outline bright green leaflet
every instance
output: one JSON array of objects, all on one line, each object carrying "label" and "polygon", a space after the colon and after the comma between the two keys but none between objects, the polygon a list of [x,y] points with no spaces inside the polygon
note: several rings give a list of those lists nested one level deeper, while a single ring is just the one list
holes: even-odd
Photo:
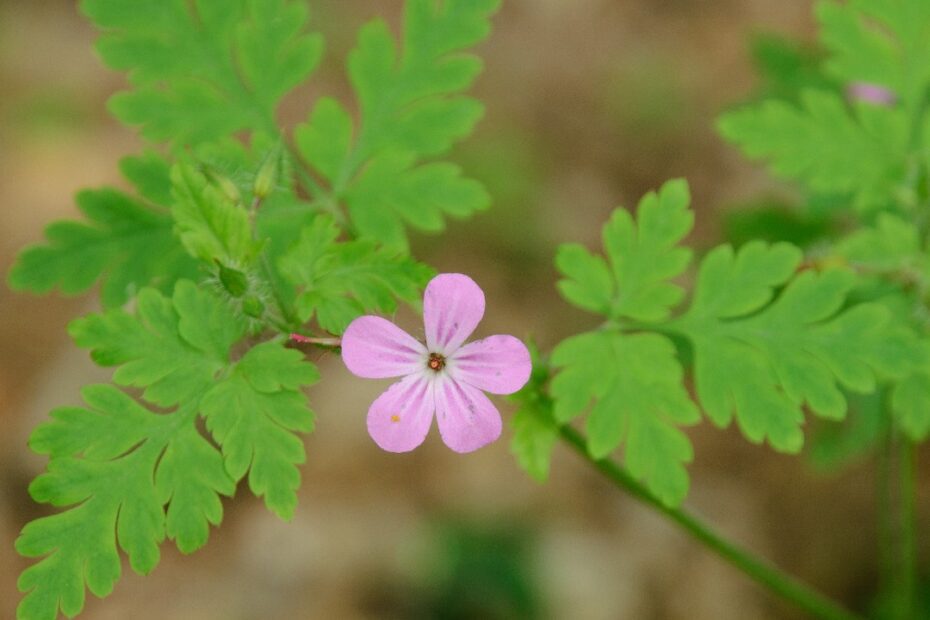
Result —
[{"label": "bright green leaflet", "polygon": [[48,472],[38,477],[29,488],[34,499],[58,506],[77,505],[69,510],[29,523],[15,544],[18,552],[27,557],[46,557],[23,573],[18,586],[28,593],[19,606],[18,616],[32,620],[56,618],[59,605],[63,614],[73,616],[83,608],[85,584],[97,597],[109,594],[121,571],[117,545],[128,555],[133,570],[147,575],[159,562],[159,546],[166,535],[175,539],[181,551],[190,552],[205,544],[210,524],[219,524],[223,510],[218,494],[232,495],[235,485],[223,468],[220,453],[198,434],[193,425],[197,410],[188,405],[170,414],[154,414],[111,385],[85,387],[83,394],[89,408],[62,408],[52,412],[52,421],[36,429],[29,444],[35,451],[51,456]]},{"label": "bright green leaflet", "polygon": [[[848,404],[838,386],[860,392],[872,392],[879,380],[902,377],[927,363],[926,354],[909,328],[896,325],[891,312],[881,304],[860,304],[843,311],[843,306],[857,279],[850,271],[835,269],[817,273],[808,270],[792,278],[800,262],[800,252],[788,244],[749,243],[736,254],[726,245],[710,253],[701,265],[694,300],[689,311],[666,326],[688,337],[694,346],[696,391],[703,408],[715,423],[724,427],[735,417],[744,435],[752,442],[767,440],[778,451],[796,452],[802,445],[803,404],[817,416],[842,420]],[[786,286],[771,304],[775,287]]]},{"label": "bright green leaflet", "polygon": [[853,195],[856,207],[865,210],[886,209],[895,205],[889,197],[895,196],[904,176],[907,162],[903,155],[907,151],[909,118],[899,110],[880,108],[863,103],[851,110],[840,94],[829,91],[808,90],[802,93],[799,107],[785,101],[770,100],[724,114],[719,121],[719,129],[724,138],[740,147],[749,158],[766,160],[775,175],[800,181],[816,193],[837,193]]},{"label": "bright green leaflet", "polygon": [[592,254],[578,244],[565,244],[560,247],[556,259],[557,266],[565,278],[558,283],[559,290],[568,301],[582,308],[616,319],[628,318],[645,321],[665,320],[673,306],[681,301],[685,291],[668,280],[681,274],[690,260],[691,251],[677,245],[692,229],[694,218],[689,208],[690,194],[686,181],[676,180],[667,183],[656,193],[647,194],[638,204],[636,223],[630,213],[622,209],[616,209],[603,230],[603,244],[608,260]]},{"label": "bright green leaflet", "polygon": [[309,12],[304,2],[279,0],[137,0],[131,3],[120,0],[82,0],[81,9],[103,32],[96,47],[107,66],[128,72],[133,89],[114,96],[109,107],[122,122],[141,127],[143,135],[151,141],[168,141],[175,145],[188,145],[220,138],[242,130],[261,130],[278,134],[274,113],[280,98],[311,75],[323,53],[322,37],[304,32]]},{"label": "bright green leaflet", "polygon": [[555,402],[554,416],[560,424],[564,424],[583,411],[593,402],[587,417],[588,450],[595,459],[604,458],[620,445],[624,445],[624,463],[632,475],[646,484],[649,489],[667,505],[679,505],[686,495],[689,484],[685,464],[693,458],[693,451],[689,438],[677,427],[697,423],[701,416],[684,388],[682,369],[671,341],[657,334],[624,334],[618,331],[587,332],[570,338],[557,345],[552,356],[552,365],[561,369],[551,383],[551,392]]},{"label": "bright green leaflet", "polygon": [[[182,552],[191,552],[206,543],[210,524],[217,525],[223,516],[218,494],[232,495],[236,482],[248,472],[250,488],[279,516],[290,519],[295,509],[299,474],[295,466],[305,458],[302,442],[292,431],[312,431],[313,418],[299,389],[318,380],[316,369],[299,353],[273,340],[254,346],[234,363],[229,350],[244,336],[245,328],[226,303],[188,281],[180,281],[171,299],[149,288],[138,295],[136,315],[117,309],[75,321],[70,329],[78,344],[91,348],[95,361],[104,366],[118,366],[113,379],[122,385],[144,388],[143,399],[162,408],[175,408],[167,414],[153,412],[113,386],[92,386],[83,391],[88,408],[65,407],[52,412],[53,421],[38,428],[29,442],[34,451],[51,456],[49,472],[37,478],[29,490],[36,500],[60,506],[79,504],[67,511],[29,523],[17,543],[17,551],[29,557],[48,556],[22,574],[19,587],[28,592],[19,609],[20,618],[54,618],[58,607],[67,615],[77,614],[83,605],[85,584],[97,596],[108,595],[120,573],[117,545],[126,552],[135,571],[149,573],[159,561],[158,545],[167,537],[174,539]],[[216,448],[198,433],[195,423],[201,413],[220,449]]]},{"label": "bright green leaflet", "polygon": [[380,249],[368,241],[337,242],[340,232],[331,217],[320,215],[304,231],[299,241],[280,261],[280,271],[288,277],[299,292],[296,304],[300,320],[305,322],[315,317],[320,327],[332,333],[341,334],[353,319],[366,312],[393,313],[396,309],[398,299],[416,304],[423,286],[433,274],[431,269],[409,258],[386,249]]},{"label": "bright green leaflet", "polygon": [[149,285],[168,291],[176,279],[196,275],[194,262],[188,258],[172,232],[173,223],[167,209],[170,202],[170,188],[167,165],[158,156],[150,155],[127,158],[120,163],[123,173],[136,187],[143,199],[135,198],[115,189],[84,190],[77,195],[77,204],[87,222],[65,220],[53,223],[46,230],[47,243],[31,246],[22,251],[9,274],[9,285],[15,290],[27,290],[34,293],[46,293],[57,287],[65,294],[83,293],[101,280],[101,299],[105,307],[121,306],[140,289]]},{"label": "bright green leaflet", "polygon": [[295,140],[302,156],[327,182],[333,199],[347,203],[352,226],[361,237],[375,239],[392,248],[407,248],[405,224],[424,231],[442,230],[445,215],[464,217],[489,205],[489,197],[479,183],[462,177],[459,167],[441,162],[421,163],[425,159],[445,154],[457,141],[469,135],[484,112],[479,101],[457,94],[469,87],[482,69],[480,59],[463,51],[484,39],[490,31],[490,16],[497,10],[500,0],[410,0],[406,5],[403,37],[400,47],[383,20],[375,20],[364,27],[349,60],[349,72],[360,110],[358,122],[335,99],[323,98],[317,104],[307,122],[296,129]]}]

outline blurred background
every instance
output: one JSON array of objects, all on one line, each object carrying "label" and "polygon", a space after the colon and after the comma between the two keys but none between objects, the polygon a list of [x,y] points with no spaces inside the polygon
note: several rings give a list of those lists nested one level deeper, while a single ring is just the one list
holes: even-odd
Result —
[{"label": "blurred background", "polygon": [[[363,419],[369,403],[387,384],[355,380],[335,357],[313,354],[325,378],[309,395],[318,416],[317,432],[306,438],[308,455],[297,514],[292,523],[280,522],[243,488],[226,506],[225,520],[205,548],[186,558],[166,544],[160,566],[145,579],[128,570],[108,600],[89,599],[83,618],[102,619],[515,618],[744,620],[800,617],[654,514],[613,489],[573,454],[558,446],[549,483],[539,486],[520,471],[508,451],[509,429],[502,440],[466,458],[447,451],[434,431],[423,447],[404,457],[381,452],[367,436]],[[777,85],[758,80],[759,65],[801,81],[818,79],[805,68],[814,53],[780,40],[813,41],[811,0],[506,0],[492,38],[479,49],[487,68],[475,91],[489,111],[475,136],[452,156],[488,186],[496,202],[492,210],[465,222],[452,222],[444,237],[416,237],[415,254],[441,271],[469,272],[486,291],[489,311],[477,334],[510,333],[533,338],[546,350],[594,320],[569,308],[555,293],[554,250],[564,240],[597,246],[601,223],[615,206],[629,206],[670,176],[690,179],[698,217],[693,242],[698,248],[789,227],[792,235],[816,234],[781,207],[758,219],[758,206],[792,204],[795,194],[745,162],[716,136],[712,125],[719,111]],[[92,49],[94,33],[70,0],[0,0],[0,271],[6,272],[21,246],[38,241],[48,222],[77,214],[71,197],[79,187],[122,184],[115,162],[140,148],[136,136],[106,115],[105,101],[124,84],[121,75],[103,69]],[[823,440],[801,458],[784,457],[705,424],[688,430],[697,448],[687,506],[735,539],[859,610],[867,609],[877,587],[874,461],[847,448],[856,440]],[[79,404],[79,386],[110,378],[69,341],[64,328],[71,317],[97,309],[94,299],[16,295],[0,287],[0,619],[14,618],[17,574],[27,565],[11,547],[22,524],[48,511],[28,498],[27,484],[46,464],[26,449],[27,435],[55,406]],[[311,0],[315,25],[328,39],[326,61],[311,85],[292,95],[281,114],[286,123],[297,122],[320,92],[348,96],[343,63],[359,25],[376,14],[399,22],[401,0]],[[924,474],[920,502],[923,532],[930,532],[930,488]]]}]

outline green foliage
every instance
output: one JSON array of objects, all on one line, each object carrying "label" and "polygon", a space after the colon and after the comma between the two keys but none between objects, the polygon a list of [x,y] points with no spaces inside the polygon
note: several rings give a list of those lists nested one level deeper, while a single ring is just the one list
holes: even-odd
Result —
[{"label": "green foliage", "polygon": [[561,273],[567,277],[557,284],[565,298],[579,307],[617,319],[624,317],[645,321],[659,321],[667,317],[671,307],[680,302],[684,294],[682,288],[667,281],[683,273],[690,259],[691,251],[676,246],[693,227],[693,214],[688,208],[690,197],[687,184],[682,179],[666,183],[659,192],[646,195],[638,206],[636,224],[628,211],[617,209],[603,230],[603,244],[608,261],[590,253],[580,245],[568,244],[561,247],[556,258],[556,263]]},{"label": "green foliage", "polygon": [[816,12],[820,27],[820,41],[830,54],[825,64],[826,72],[845,82],[869,82],[889,88],[903,100],[906,106],[912,110],[919,106],[930,78],[930,68],[927,61],[930,57],[930,6],[922,0],[898,0],[894,1],[858,0],[841,4],[830,0],[818,3]]},{"label": "green foliage", "polygon": [[193,264],[172,233],[172,220],[166,208],[170,203],[167,168],[163,160],[151,154],[141,157],[127,158],[120,163],[124,174],[134,185],[143,199],[134,198],[119,190],[108,188],[81,191],[77,196],[77,204],[87,221],[82,222],[66,220],[53,223],[46,230],[47,244],[31,246],[22,251],[9,274],[9,284],[15,290],[27,290],[34,293],[47,293],[57,286],[64,294],[76,294],[86,291],[98,281],[102,282],[101,296],[104,306],[111,307],[122,305],[143,286],[154,286],[168,291],[176,279],[196,274]]},{"label": "green foliage", "polygon": [[511,396],[511,400],[519,405],[511,420],[513,435],[510,448],[520,466],[533,478],[539,482],[544,482],[548,477],[553,449],[559,437],[559,427],[553,415],[553,401],[544,389],[551,375],[548,361],[543,358],[535,345],[531,342],[529,346],[532,363],[532,373],[527,385],[519,392]]},{"label": "green foliage", "polygon": [[331,333],[341,334],[352,320],[365,312],[394,313],[398,299],[413,303],[418,300],[422,288],[433,274],[431,269],[407,257],[379,247],[368,241],[337,242],[340,232],[332,219],[327,216],[318,216],[310,226],[305,229],[300,239],[281,260],[281,270],[299,290],[296,304],[299,317],[304,323],[315,317],[320,326]]},{"label": "green foliage", "polygon": [[[800,260],[800,252],[785,243],[769,247],[761,243],[748,243],[737,255],[726,245],[710,253],[701,265],[694,301],[689,311],[669,326],[688,336],[694,346],[696,391],[708,416],[720,426],[728,425],[734,415],[745,437],[756,443],[766,439],[778,450],[792,452],[799,450],[803,441],[803,404],[815,415],[838,420],[846,415],[846,400],[837,385],[860,392],[872,392],[880,379],[902,377],[926,363],[924,350],[913,342],[914,332],[896,324],[887,308],[878,304],[861,304],[843,311],[843,305],[857,280],[851,272],[834,268],[820,273],[806,271],[792,278]],[[771,304],[774,287],[786,287]]]},{"label": "green foliage", "polygon": [[822,55],[817,49],[778,35],[767,33],[753,36],[751,43],[751,55],[762,82],[755,97],[757,99],[778,99],[795,102],[799,92],[810,89],[828,90],[836,88],[835,84],[825,75],[819,66],[822,60]]},{"label": "green foliage", "polygon": [[[158,545],[167,537],[174,539],[182,552],[194,551],[206,542],[210,524],[219,525],[223,510],[218,495],[232,495],[236,482],[249,473],[249,487],[284,519],[293,515],[299,478],[295,465],[303,461],[303,444],[291,431],[312,431],[312,415],[298,389],[319,379],[314,366],[302,360],[302,354],[272,341],[253,346],[237,361],[232,361],[230,351],[244,336],[244,325],[221,299],[187,281],[180,281],[171,299],[149,288],[138,295],[136,315],[118,308],[73,322],[71,332],[79,345],[91,348],[95,361],[104,366],[118,366],[113,378],[119,384],[143,389],[143,400],[171,412],[156,413],[113,386],[91,386],[83,392],[88,408],[64,407],[52,412],[52,421],[37,428],[29,442],[34,451],[50,456],[49,470],[31,484],[30,493],[38,501],[74,508],[26,525],[16,550],[29,557],[47,557],[23,573],[19,588],[28,592],[18,612],[22,618],[52,618],[58,606],[68,616],[78,613],[83,605],[84,583],[98,597],[108,594],[121,573],[117,546],[128,554],[132,568],[142,574],[152,571],[159,559]],[[197,432],[198,414],[204,415],[219,450]]]},{"label": "green foliage", "polygon": [[304,32],[308,16],[306,3],[286,0],[138,0],[129,4],[121,0],[82,0],[82,10],[103,32],[96,47],[104,62],[112,68],[128,72],[132,89],[114,96],[109,108],[124,123],[140,126],[146,139],[180,145],[204,142],[245,130],[263,130],[277,132],[274,114],[281,97],[308,77],[322,57],[323,45],[322,37]]},{"label": "green foliage", "polygon": [[887,105],[846,100],[833,86],[796,80],[785,85],[796,89],[795,95],[786,94],[724,114],[719,121],[720,133],[754,159],[765,160],[776,175],[801,181],[814,193],[839,193],[851,197],[855,207],[862,211],[912,208],[916,201],[913,186],[916,155],[926,165],[926,155],[917,147],[928,128],[921,112],[930,82],[930,44],[928,40],[930,11],[923,0],[878,1],[856,0],[842,3],[824,0],[817,5],[821,44],[826,51],[821,70],[825,76],[843,86],[864,84],[886,89],[898,103]]},{"label": "green foliage", "polygon": [[813,213],[807,208],[799,208],[776,199],[761,199],[728,208],[723,215],[723,238],[736,248],[754,240],[760,240],[772,243],[780,241],[786,241],[803,248],[808,248],[818,242],[822,242],[836,235],[836,221],[827,214]]},{"label": "green foliage", "polygon": [[[550,383],[555,422],[562,424],[587,411],[588,450],[599,459],[623,444],[625,466],[667,505],[677,505],[687,493],[688,479],[684,465],[693,457],[690,442],[678,427],[695,423],[700,414],[683,385],[683,372],[675,345],[686,347],[693,369],[697,402],[715,424],[726,427],[735,419],[745,437],[756,444],[766,440],[778,451],[797,452],[803,444],[804,410],[826,419],[843,419],[848,406],[842,389],[865,393],[874,391],[880,382],[926,372],[930,366],[930,350],[885,302],[851,304],[855,287],[863,281],[848,269],[802,270],[802,251],[787,243],[748,242],[737,253],[728,244],[714,249],[701,261],[691,305],[677,317],[668,316],[683,296],[680,288],[668,281],[686,269],[690,253],[676,246],[692,226],[686,184],[675,180],[642,201],[636,222],[624,211],[616,211],[604,229],[605,259],[575,245],[562,246],[556,261],[566,279],[560,282],[560,291],[573,305],[605,315],[609,322],[600,330],[569,338],[556,347],[551,362],[560,370]],[[915,389],[901,397],[901,416],[912,415],[922,394]]]},{"label": "green foliage", "polygon": [[552,364],[561,370],[551,383],[551,393],[555,400],[554,415],[558,423],[566,423],[593,403],[588,414],[586,425],[589,451],[594,458],[602,459],[620,445],[624,445],[624,463],[633,476],[644,481],[651,491],[667,505],[678,505],[687,494],[688,478],[684,464],[693,458],[691,442],[678,426],[695,424],[701,416],[683,386],[683,371],[675,356],[674,346],[667,338],[654,334],[626,334],[616,331],[586,333],[566,339],[553,351]]},{"label": "green foliage", "polygon": [[136,572],[149,573],[158,562],[160,543],[170,537],[185,554],[199,548],[223,516],[219,495],[232,495],[240,479],[280,517],[293,516],[305,453],[299,433],[312,431],[314,418],[300,389],[318,381],[315,367],[281,342],[292,332],[341,331],[362,312],[393,313],[401,301],[417,305],[432,270],[408,257],[406,227],[438,232],[448,216],[464,217],[489,205],[487,192],[452,163],[437,160],[471,132],[484,111],[481,103],[463,95],[481,70],[481,61],[467,51],[486,37],[499,0],[408,0],[399,42],[381,19],[364,26],[347,65],[358,103],[356,115],[328,96],[320,98],[291,140],[275,120],[282,99],[309,76],[322,58],[323,39],[307,32],[308,9],[305,0],[81,0],[81,9],[102,32],[96,48],[107,66],[128,72],[129,89],[110,99],[111,110],[150,142],[165,143],[172,159],[150,153],[122,161],[120,170],[135,188],[135,195],[107,188],[77,195],[84,222],[59,222],[48,227],[46,243],[24,250],[9,275],[10,285],[20,291],[81,293],[100,281],[104,311],[72,322],[70,332],[100,366],[114,367],[113,380],[140,400],[113,386],[91,386],[84,391],[85,407],[58,408],[31,439],[33,450],[50,456],[49,469],[30,488],[35,499],[68,509],[27,525],[16,546],[21,554],[41,559],[21,577],[20,618],[32,620],[79,613],[88,587],[97,596],[108,595],[120,574],[120,548]]},{"label": "green foliage", "polygon": [[802,182],[815,193],[841,193],[853,196],[854,204],[861,209],[880,209],[893,207],[906,167],[906,153],[909,138],[907,116],[898,111],[861,104],[851,111],[839,93],[826,91],[810,90],[802,93],[800,106],[777,100],[770,100],[727,113],[719,119],[719,128],[724,138],[739,146],[749,158],[766,160],[774,174]]},{"label": "green foliage", "polygon": [[218,383],[203,396],[201,407],[207,421],[207,427],[222,449],[226,471],[237,481],[249,472],[248,484],[253,493],[264,497],[267,507],[284,519],[291,519],[296,507],[300,476],[296,466],[304,462],[305,454],[302,441],[291,431],[308,432],[313,431],[313,416],[299,390],[301,386],[315,383],[319,377],[314,367],[303,360],[300,351],[283,349],[279,343],[268,342],[250,349],[231,370],[231,374]]},{"label": "green foliage", "polygon": [[333,199],[346,202],[353,227],[362,237],[377,240],[392,248],[406,248],[405,224],[424,231],[438,231],[444,227],[444,215],[463,217],[487,207],[490,199],[479,183],[463,177],[459,168],[449,163],[421,161],[444,154],[458,141],[470,134],[483,112],[482,104],[458,93],[468,88],[481,70],[481,60],[463,51],[485,38],[490,30],[489,17],[497,9],[500,0],[411,0],[407,3],[402,41],[400,47],[383,20],[374,20],[361,30],[357,45],[349,57],[349,75],[358,99],[359,117],[357,124],[342,105],[332,98],[321,98],[306,123],[298,127],[294,136],[301,155],[328,182]]},{"label": "green foliage", "polygon": [[181,242],[192,256],[208,263],[218,260],[228,264],[246,265],[253,262],[261,247],[252,240],[252,229],[248,212],[241,204],[237,204],[223,189],[210,183],[206,177],[191,166],[182,163],[175,166],[171,174],[174,197],[172,213]]}]

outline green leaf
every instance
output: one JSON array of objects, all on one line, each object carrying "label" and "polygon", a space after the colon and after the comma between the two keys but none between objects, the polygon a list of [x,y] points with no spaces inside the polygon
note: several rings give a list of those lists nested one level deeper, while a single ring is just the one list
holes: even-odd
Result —
[{"label": "green leaf", "polygon": [[691,251],[677,245],[690,231],[693,225],[693,215],[689,208],[690,196],[687,184],[684,180],[669,181],[656,193],[647,194],[639,203],[636,223],[626,210],[616,209],[603,231],[603,245],[609,262],[590,254],[579,245],[564,245],[560,249],[555,262],[565,278],[558,283],[559,290],[568,301],[582,308],[604,314],[613,319],[626,318],[644,321],[661,321],[667,317],[671,308],[683,299],[683,289],[667,281],[682,273],[690,261]]},{"label": "green leaf", "polygon": [[[219,452],[197,434],[194,424],[197,409],[187,404],[172,414],[154,414],[111,385],[85,387],[83,395],[88,408],[62,408],[52,412],[52,421],[37,428],[29,442],[34,451],[51,456],[48,471],[29,485],[32,498],[58,506],[77,505],[67,511],[38,519],[26,525],[16,543],[17,552],[27,557],[46,557],[25,571],[19,579],[19,588],[27,593],[19,607],[18,617],[31,620],[56,617],[58,608],[70,618],[83,608],[85,584],[96,596],[107,596],[121,573],[117,544],[128,556],[133,570],[147,575],[159,562],[159,545],[168,534],[183,551],[191,551],[205,544],[210,523],[219,524],[223,513],[218,494],[231,495],[235,485],[223,469]],[[169,506],[166,523],[165,504]]]},{"label": "green leaf", "polygon": [[422,231],[438,232],[444,229],[444,216],[463,218],[490,206],[490,197],[480,183],[462,176],[460,167],[449,163],[431,163],[413,167],[413,157],[390,152],[373,160],[351,188],[344,194],[352,221],[361,237],[379,242],[388,247],[407,251],[406,225]]},{"label": "green leaf", "polygon": [[279,343],[266,343],[250,350],[238,363],[230,376],[208,391],[201,404],[208,428],[221,446],[227,471],[237,481],[249,470],[249,487],[256,495],[263,496],[269,509],[285,519],[292,518],[297,503],[296,490],[299,486],[300,476],[296,466],[305,460],[303,443],[292,431],[309,432],[313,430],[313,415],[298,389],[317,381],[319,377],[313,365],[303,361],[300,351],[283,349]]},{"label": "green leaf", "polygon": [[[37,428],[29,443],[34,451],[51,456],[49,468],[29,489],[35,500],[74,508],[26,525],[16,547],[26,557],[47,557],[23,573],[19,587],[28,593],[19,609],[20,618],[55,618],[57,607],[72,617],[83,605],[85,584],[97,596],[107,596],[121,572],[117,545],[126,552],[135,571],[147,574],[158,563],[159,545],[166,536],[175,540],[179,549],[187,554],[206,543],[210,524],[217,525],[223,517],[219,495],[232,495],[236,483],[248,473],[250,488],[276,513],[288,519],[294,512],[299,475],[294,465],[303,461],[303,443],[292,431],[312,431],[312,415],[299,389],[318,380],[315,367],[277,340],[252,346],[236,363],[230,353],[245,334],[245,322],[211,292],[188,281],[180,281],[170,299],[149,288],[139,293],[135,315],[119,308],[73,322],[70,330],[79,344],[90,348],[98,364],[118,367],[113,379],[122,384],[143,389],[142,398],[162,408],[177,407],[168,413],[154,413],[113,386],[94,386],[83,391],[88,408],[64,407],[52,412],[52,421]],[[200,435],[195,421],[202,412],[219,449]]]},{"label": "green leaf", "polygon": [[192,256],[211,264],[218,260],[228,264],[246,265],[253,261],[261,247],[253,241],[251,225],[246,209],[230,200],[230,197],[189,164],[177,164],[171,173],[175,200],[172,212],[181,241]]},{"label": "green leaf", "polygon": [[468,88],[481,70],[480,59],[460,52],[483,40],[490,32],[489,17],[499,8],[500,0],[408,0],[404,23],[403,55],[398,55],[394,39],[384,21],[374,20],[361,30],[357,46],[349,57],[349,73],[361,106],[361,130],[356,147],[356,159],[365,160],[387,145],[426,156],[441,154],[450,148],[455,141],[469,134],[483,112],[481,104],[469,98],[447,96]]},{"label": "green leaf", "polygon": [[[744,435],[752,442],[767,440],[777,451],[798,452],[803,442],[803,406],[822,418],[843,419],[848,406],[839,386],[858,392],[871,392],[882,378],[899,378],[926,364],[925,352],[911,330],[893,320],[891,312],[881,304],[861,304],[844,310],[844,304],[857,279],[850,271],[835,269],[817,273],[808,270],[791,279],[802,258],[799,251],[786,243],[768,246],[760,242],[747,244],[736,254],[727,245],[716,249],[702,261],[692,308],[681,318],[673,321],[666,327],[687,336],[693,344],[696,392],[705,411],[716,424],[724,427],[735,417]],[[787,285],[774,302],[775,288]]]},{"label": "green leaf", "polygon": [[96,47],[107,66],[128,72],[133,89],[117,94],[110,102],[111,109],[122,122],[140,126],[147,140],[170,142],[175,145],[194,144],[230,135],[241,130],[276,131],[274,112],[282,96],[307,78],[321,58],[324,43],[318,35],[304,34],[308,14],[305,2],[281,0],[166,0],[138,0],[130,6],[121,0],[82,0],[81,9],[103,31]]},{"label": "green leaf", "polygon": [[136,316],[119,309],[79,319],[70,324],[69,330],[76,343],[91,350],[94,361],[103,366],[118,366],[113,379],[121,385],[144,388],[143,397],[150,402],[166,407],[193,399],[207,390],[220,370],[229,363],[228,349],[245,334],[246,322],[235,315],[225,303],[188,281],[180,281],[176,287],[173,299],[168,299],[151,289],[143,290],[139,296]]},{"label": "green leaf", "polygon": [[749,158],[765,160],[775,175],[800,181],[814,192],[852,194],[859,209],[887,208],[892,204],[905,175],[908,135],[908,117],[899,111],[862,105],[851,111],[838,93],[812,90],[802,93],[800,105],[771,100],[726,113],[719,120],[718,127],[724,138],[740,147]]},{"label": "green leaf", "polygon": [[316,218],[311,226],[305,229],[298,243],[280,260],[280,269],[298,289],[297,306],[299,317],[304,323],[315,316],[322,328],[332,333],[342,333],[352,320],[365,312],[394,313],[398,298],[414,304],[419,299],[422,288],[432,274],[432,270],[404,256],[365,241],[337,242],[339,229],[330,217],[321,215]]},{"label": "green leaf", "polygon": [[295,140],[298,148],[305,159],[331,183],[337,180],[341,167],[348,156],[351,149],[354,129],[352,118],[339,102],[325,96],[318,101],[308,122],[297,127],[295,131]]},{"label": "green leaf", "polygon": [[54,222],[46,230],[47,244],[31,246],[22,251],[9,273],[9,284],[15,290],[27,290],[34,293],[47,293],[57,286],[64,294],[78,294],[86,291],[98,281],[102,281],[101,296],[104,307],[121,306],[140,289],[147,285],[168,291],[176,279],[195,276],[194,262],[188,258],[172,232],[172,220],[166,209],[156,207],[169,204],[164,193],[168,180],[164,161],[152,154],[143,157],[124,159],[121,164],[124,174],[152,204],[141,201],[115,189],[84,190],[76,195],[77,205],[87,222],[67,221]]},{"label": "green leaf", "polygon": [[459,167],[443,162],[422,163],[449,151],[456,142],[469,135],[484,112],[480,102],[457,94],[469,87],[482,69],[480,60],[464,51],[484,39],[491,32],[489,19],[501,3],[497,0],[409,0],[406,5],[403,40],[400,46],[383,20],[375,20],[362,28],[356,47],[349,56],[349,74],[358,99],[359,115],[357,124],[342,105],[329,97],[319,100],[308,121],[296,129],[295,140],[302,157],[328,182],[332,193],[323,199],[346,203],[353,227],[359,236],[399,250],[407,250],[406,225],[424,231],[442,231],[446,216],[464,217],[487,207],[491,199],[479,183],[462,177]]},{"label": "green leaf", "polygon": [[689,482],[685,464],[693,458],[691,442],[679,427],[696,423],[700,416],[683,385],[683,372],[672,343],[667,338],[654,334],[624,334],[617,331],[584,332],[560,343],[553,352],[552,365],[561,369],[552,381],[551,392],[555,402],[554,414],[558,423],[565,423],[589,408],[586,425],[589,452],[596,459],[604,458],[620,445],[624,445],[624,463],[632,475],[643,482],[667,506],[679,505],[687,493]]}]

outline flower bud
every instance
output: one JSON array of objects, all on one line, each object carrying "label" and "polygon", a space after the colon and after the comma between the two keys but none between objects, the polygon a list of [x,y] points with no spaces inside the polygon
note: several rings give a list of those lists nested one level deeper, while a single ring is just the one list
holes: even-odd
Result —
[{"label": "flower bud", "polygon": [[279,171],[280,155],[280,150],[275,147],[266,157],[255,179],[253,187],[253,194],[255,198],[261,200],[267,197],[274,189],[277,184]]},{"label": "flower bud", "polygon": [[231,295],[236,298],[242,297],[248,290],[248,282],[246,274],[240,271],[228,267],[217,261],[219,268],[218,274],[220,282],[226,291]]},{"label": "flower bud", "polygon": [[250,317],[258,319],[263,316],[265,309],[265,305],[260,299],[260,298],[254,295],[249,295],[242,300],[242,309],[243,313]]},{"label": "flower bud", "polygon": [[226,198],[234,204],[241,204],[241,194],[235,183],[227,177],[210,168],[206,168],[204,171],[211,184],[218,188]]}]

